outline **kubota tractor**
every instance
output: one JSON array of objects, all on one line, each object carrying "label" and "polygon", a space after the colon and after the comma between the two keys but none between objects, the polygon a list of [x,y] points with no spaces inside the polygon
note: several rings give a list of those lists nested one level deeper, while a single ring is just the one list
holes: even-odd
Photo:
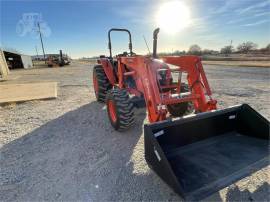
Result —
[{"label": "kubota tractor", "polygon": [[[108,34],[109,42],[110,57],[101,57],[98,61],[99,65],[95,65],[93,75],[94,87],[97,100],[102,102],[106,102],[108,111],[108,115],[112,125],[117,130],[122,130],[128,128],[133,123],[134,119],[133,106],[140,102],[144,102],[147,108],[149,121],[154,122],[165,120],[170,116],[182,116],[188,112],[194,106],[195,111],[200,112],[210,111],[216,108],[216,101],[211,98],[211,91],[202,66],[200,58],[196,56],[168,57],[157,58],[157,36],[159,29],[156,29],[154,33],[154,48],[152,57],[148,57],[137,55],[132,51],[132,44],[130,31],[123,29],[111,29]],[[111,31],[123,31],[128,33],[129,37],[129,53],[125,52],[119,55],[115,59],[112,57],[111,38]],[[188,83],[183,83],[181,77],[183,72],[187,73],[187,79]],[[174,68],[170,68],[169,64],[174,65]],[[208,96],[209,100],[205,97]]]},{"label": "kubota tractor", "polygon": [[[144,125],[145,158],[149,166],[168,184],[178,193],[185,198],[199,199],[208,195],[247,175],[250,169],[259,169],[267,163],[268,154],[269,122],[247,104],[236,106],[221,110],[217,110],[217,101],[211,97],[211,90],[199,56],[175,56],[157,57],[157,37],[160,29],[155,30],[153,34],[153,56],[136,55],[132,50],[132,40],[130,31],[126,29],[110,29],[108,33],[110,57],[101,56],[93,70],[93,82],[96,98],[100,102],[106,102],[109,120],[115,130],[123,131],[131,126],[134,122],[134,107],[146,107],[150,124]],[[113,57],[112,53],[111,36],[112,31],[125,32],[129,35],[129,51]],[[194,116],[182,116],[194,112]],[[173,117],[182,117],[174,120]],[[184,74],[187,78],[182,78]]]}]

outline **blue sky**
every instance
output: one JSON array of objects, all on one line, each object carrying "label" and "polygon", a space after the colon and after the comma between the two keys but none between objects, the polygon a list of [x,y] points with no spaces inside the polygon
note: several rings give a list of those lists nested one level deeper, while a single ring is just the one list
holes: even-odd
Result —
[{"label": "blue sky", "polygon": [[[17,24],[22,20],[23,14],[36,13],[41,14],[43,25],[49,29],[44,37],[45,51],[49,53],[56,53],[60,48],[74,58],[92,56],[103,54],[108,54],[107,43],[107,32],[109,28],[114,27],[127,28],[131,30],[133,37],[133,42],[134,52],[142,54],[147,53],[147,49],[143,39],[143,34],[151,47],[152,41],[152,30],[159,25],[155,20],[155,16],[160,7],[167,1],[158,0],[154,1],[149,0],[125,1],[118,0],[96,1],[36,1],[1,1],[1,46],[16,49],[26,54],[35,55],[35,46],[37,46],[38,52],[41,53],[41,45],[38,37],[30,34],[30,32],[20,36],[20,32],[16,31]],[[214,49],[218,50],[222,47],[229,44],[232,39],[234,47],[245,41],[252,41],[256,43],[261,47],[265,47],[270,41],[270,0],[182,0],[190,10],[191,16],[191,22],[189,26],[177,33],[169,33],[161,30],[158,47],[159,51],[186,50],[193,44],[198,44],[204,49]],[[112,34],[114,53],[122,52],[127,49],[127,36],[124,34]]]}]

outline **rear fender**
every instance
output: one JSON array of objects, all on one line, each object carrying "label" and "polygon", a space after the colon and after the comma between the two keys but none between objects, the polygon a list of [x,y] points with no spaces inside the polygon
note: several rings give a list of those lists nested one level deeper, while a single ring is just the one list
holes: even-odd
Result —
[{"label": "rear fender", "polygon": [[108,79],[112,85],[114,85],[116,80],[113,72],[113,68],[111,62],[110,63],[109,59],[105,58],[100,58],[100,62],[102,65],[105,73]]}]

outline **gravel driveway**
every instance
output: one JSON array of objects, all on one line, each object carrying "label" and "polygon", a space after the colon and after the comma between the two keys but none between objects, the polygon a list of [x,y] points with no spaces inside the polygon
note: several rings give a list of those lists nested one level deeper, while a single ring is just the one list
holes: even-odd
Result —
[{"label": "gravel driveway", "polygon": [[[162,201],[181,200],[161,179],[149,169],[144,159],[143,122],[146,122],[145,112],[141,109],[136,112],[137,120],[135,126],[125,133],[119,133],[113,130],[108,121],[106,110],[103,105],[95,101],[92,85],[92,65],[74,64],[64,67],[14,71],[11,76],[24,78],[30,81],[40,80],[49,81],[58,81],[58,99],[52,100],[32,101],[19,104],[12,104],[0,107],[0,135],[1,153],[0,164],[1,168],[0,183],[0,201],[120,201]],[[214,93],[213,97],[217,99],[220,108],[243,103],[248,103],[268,119],[270,119],[270,109],[269,102],[270,88],[269,78],[270,68],[215,66],[205,66],[205,70]],[[268,166],[205,199],[205,201],[269,201],[270,167]]]}]

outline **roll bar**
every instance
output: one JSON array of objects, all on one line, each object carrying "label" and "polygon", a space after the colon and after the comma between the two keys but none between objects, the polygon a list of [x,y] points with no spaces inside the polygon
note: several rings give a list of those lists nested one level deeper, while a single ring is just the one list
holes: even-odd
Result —
[{"label": "roll bar", "polygon": [[108,33],[108,38],[109,42],[108,43],[108,47],[110,52],[110,56],[112,59],[112,52],[111,37],[111,32],[114,31],[123,32],[127,32],[129,36],[129,46],[130,54],[131,56],[133,52],[132,51],[132,43],[131,34],[129,30],[125,29],[115,28],[113,28],[109,30]]}]

